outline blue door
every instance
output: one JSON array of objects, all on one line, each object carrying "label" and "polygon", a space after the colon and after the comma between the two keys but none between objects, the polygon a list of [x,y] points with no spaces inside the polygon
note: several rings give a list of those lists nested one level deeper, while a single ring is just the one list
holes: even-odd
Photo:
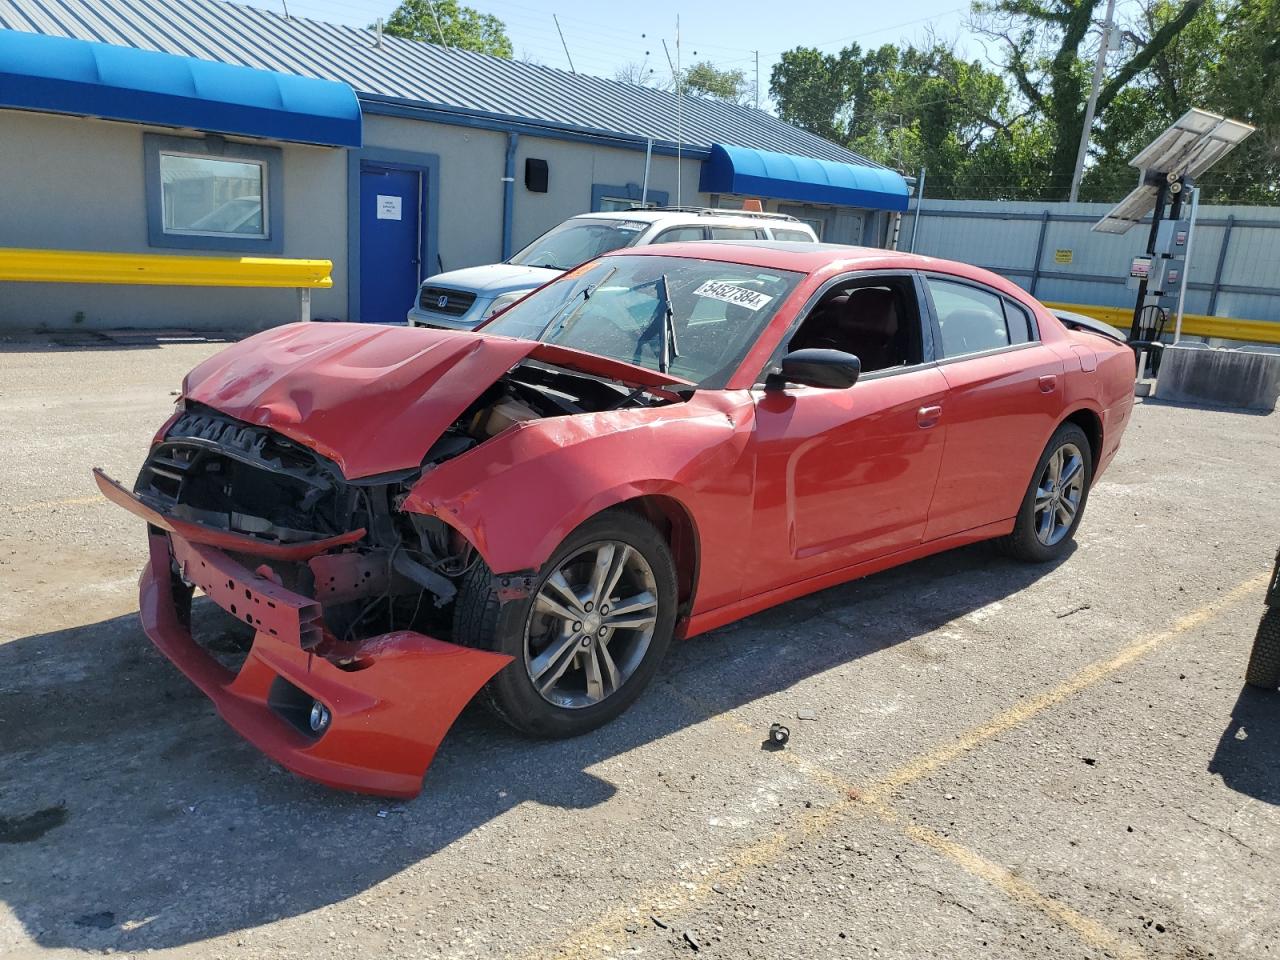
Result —
[{"label": "blue door", "polygon": [[421,174],[416,171],[363,163],[361,170],[360,223],[360,321],[367,322],[404,324],[408,310],[413,306],[421,276],[421,239],[422,219]]}]

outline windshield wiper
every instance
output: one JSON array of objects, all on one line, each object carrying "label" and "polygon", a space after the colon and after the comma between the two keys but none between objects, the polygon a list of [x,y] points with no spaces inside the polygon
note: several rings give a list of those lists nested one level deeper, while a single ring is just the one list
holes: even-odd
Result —
[{"label": "windshield wiper", "polygon": [[580,299],[584,305],[594,292],[618,270],[616,266],[610,270],[598,281],[594,284],[588,284],[578,293],[573,296],[559,309],[553,315],[533,339],[541,343],[552,328]]},{"label": "windshield wiper", "polygon": [[659,299],[659,308],[662,312],[662,321],[659,366],[659,372],[666,373],[670,371],[671,361],[680,356],[674,321],[674,313],[669,293],[667,276],[664,272],[654,286]]}]

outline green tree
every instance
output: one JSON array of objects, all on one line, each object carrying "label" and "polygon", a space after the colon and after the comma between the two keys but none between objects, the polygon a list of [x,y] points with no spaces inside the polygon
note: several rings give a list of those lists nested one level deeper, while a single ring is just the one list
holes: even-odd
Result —
[{"label": "green tree", "polygon": [[513,56],[513,49],[503,21],[491,14],[482,13],[473,8],[461,5],[455,0],[403,0],[384,24],[384,31],[393,36],[443,45],[509,59]]},{"label": "green tree", "polygon": [[1037,195],[1049,143],[1042,130],[1016,103],[1004,79],[976,62],[965,62],[943,43],[923,49],[887,45],[865,52],[856,43],[835,54],[825,54],[807,47],[785,52],[771,75],[771,92],[782,118],[842,144],[881,163],[909,172],[928,167],[928,194],[937,197],[1021,197]]},{"label": "green tree", "polygon": [[685,69],[683,73],[683,84],[685,91],[710,97],[732,103],[746,103],[750,95],[750,91],[745,79],[745,72],[739,69],[718,69],[711,61],[701,61]]},{"label": "green tree", "polygon": [[[1004,67],[1019,92],[1047,124],[1052,146],[1046,175],[1048,196],[1064,198],[1069,194],[1089,88],[1092,58],[1088,56],[1092,26],[1103,0],[979,0],[975,4],[976,28],[1000,42],[1004,51]],[[1125,31],[1122,57],[1105,77],[1097,97],[1096,122],[1105,124],[1110,106],[1135,79],[1145,72],[1200,12],[1206,0],[1182,0],[1148,37]]]}]

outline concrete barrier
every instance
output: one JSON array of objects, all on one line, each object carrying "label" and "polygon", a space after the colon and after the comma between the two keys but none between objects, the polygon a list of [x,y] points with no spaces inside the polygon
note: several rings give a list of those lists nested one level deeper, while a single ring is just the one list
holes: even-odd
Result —
[{"label": "concrete barrier", "polygon": [[1238,408],[1269,411],[1274,410],[1280,393],[1280,351],[1265,347],[1245,347],[1233,349],[1215,349],[1202,344],[1179,343],[1165,348],[1156,385],[1156,398],[1166,401],[1217,405]]}]

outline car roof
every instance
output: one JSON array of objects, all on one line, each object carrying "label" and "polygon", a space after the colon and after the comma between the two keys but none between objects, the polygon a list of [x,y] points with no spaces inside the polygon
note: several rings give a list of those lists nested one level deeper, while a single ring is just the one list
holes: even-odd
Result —
[{"label": "car roof", "polygon": [[620,248],[602,256],[667,256],[727,262],[810,274],[830,268],[833,273],[878,269],[937,271],[983,283],[1024,301],[1033,300],[1027,292],[1001,276],[985,269],[965,263],[887,249],[822,243],[750,240],[746,241],[695,241]]},{"label": "car roof", "polygon": [[811,230],[809,226],[802,221],[783,215],[760,214],[749,211],[741,212],[730,209],[701,211],[690,209],[680,210],[656,208],[619,211],[602,211],[579,214],[569,219],[612,219],[653,223],[670,220],[686,223],[709,223],[739,225],[766,226],[777,228]]}]

